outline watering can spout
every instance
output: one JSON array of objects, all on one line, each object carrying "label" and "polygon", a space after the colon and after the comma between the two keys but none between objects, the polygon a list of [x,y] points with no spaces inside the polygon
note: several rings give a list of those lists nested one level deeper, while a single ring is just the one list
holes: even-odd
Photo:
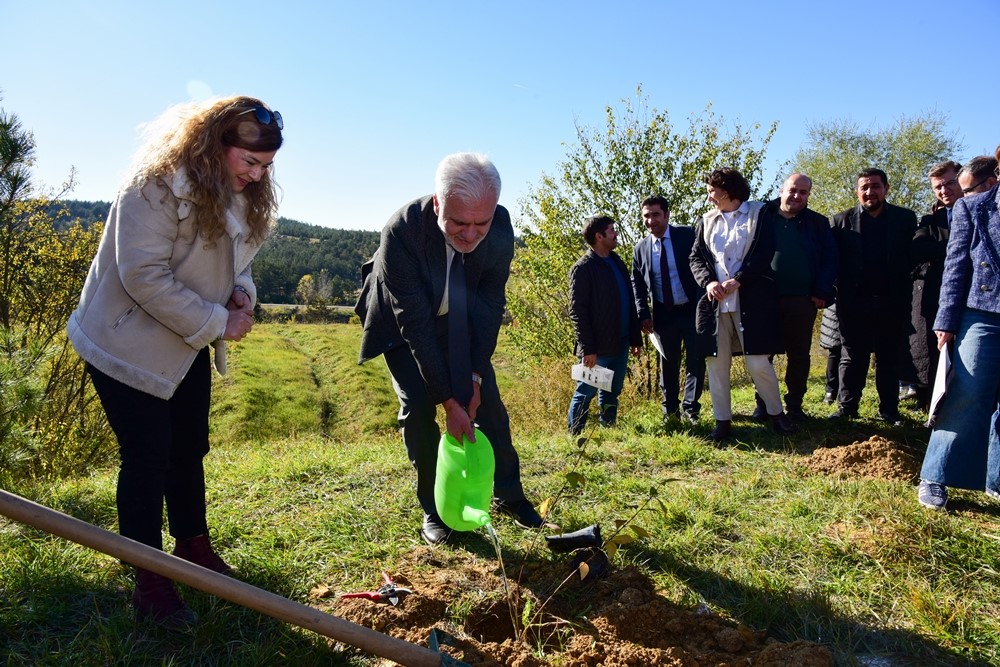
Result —
[{"label": "watering can spout", "polygon": [[484,526],[491,521],[488,512],[469,506],[465,506],[462,511],[462,517],[463,521],[480,526]]}]

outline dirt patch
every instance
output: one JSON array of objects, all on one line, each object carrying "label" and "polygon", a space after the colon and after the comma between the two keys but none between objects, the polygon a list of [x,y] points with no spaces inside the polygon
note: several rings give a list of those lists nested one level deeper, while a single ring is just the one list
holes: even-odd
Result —
[{"label": "dirt patch", "polygon": [[659,596],[652,581],[636,568],[613,569],[603,579],[581,581],[567,561],[535,563],[525,566],[518,586],[518,570],[508,572],[513,611],[507,601],[499,568],[459,549],[419,547],[408,555],[394,576],[398,584],[416,591],[396,607],[364,600],[336,598],[313,600],[316,605],[350,621],[426,647],[432,628],[444,631],[454,639],[452,646],[441,647],[453,657],[476,667],[576,667],[656,665],[675,667],[741,666],[778,667],[833,667],[832,655],[827,648],[811,642],[778,643],[761,632],[731,623],[706,610],[683,609]]},{"label": "dirt patch", "polygon": [[816,449],[804,464],[812,471],[828,475],[846,478],[860,477],[877,479],[913,481],[919,472],[920,464],[904,446],[879,436],[874,436],[869,439],[844,446]]}]

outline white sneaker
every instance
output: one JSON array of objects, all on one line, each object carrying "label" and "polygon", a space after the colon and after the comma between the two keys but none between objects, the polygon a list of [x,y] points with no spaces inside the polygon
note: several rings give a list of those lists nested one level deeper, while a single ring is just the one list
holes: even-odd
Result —
[{"label": "white sneaker", "polygon": [[1000,491],[993,489],[986,488],[985,492],[987,496],[995,500],[1000,501]]}]

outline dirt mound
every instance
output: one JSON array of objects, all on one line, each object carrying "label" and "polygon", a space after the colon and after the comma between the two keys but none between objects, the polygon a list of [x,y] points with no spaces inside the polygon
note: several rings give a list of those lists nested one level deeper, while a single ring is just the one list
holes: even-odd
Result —
[{"label": "dirt mound", "polygon": [[843,477],[860,477],[893,480],[912,481],[918,474],[920,465],[909,451],[901,445],[879,436],[874,436],[868,440],[837,447],[817,449],[806,459],[805,464],[812,471],[828,475]]},{"label": "dirt mound", "polygon": [[538,667],[554,663],[564,667],[650,665],[678,667],[767,666],[832,667],[833,659],[827,648],[810,642],[779,643],[762,633],[729,622],[707,611],[683,609],[657,595],[652,581],[634,567],[613,570],[603,579],[582,582],[568,561],[526,564],[519,578],[518,570],[508,571],[511,605],[507,601],[499,567],[460,550],[420,547],[411,552],[394,577],[398,583],[416,591],[396,607],[355,599],[318,600],[317,605],[330,607],[331,613],[381,632],[425,646],[434,627],[451,635],[453,645],[441,647],[456,659],[478,667]]}]

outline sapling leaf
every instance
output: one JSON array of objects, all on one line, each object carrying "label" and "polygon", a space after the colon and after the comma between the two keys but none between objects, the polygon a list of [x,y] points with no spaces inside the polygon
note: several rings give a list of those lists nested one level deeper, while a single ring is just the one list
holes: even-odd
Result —
[{"label": "sapling leaf", "polygon": [[632,543],[634,539],[631,535],[625,534],[620,534],[613,537],[610,541],[611,543],[619,545],[624,545]]},{"label": "sapling leaf", "polygon": [[656,498],[658,495],[658,491],[656,487],[655,486],[651,486],[649,490],[649,497],[652,498]]},{"label": "sapling leaf", "polygon": [[576,447],[581,448],[585,446],[589,438],[585,437],[580,437],[576,442]]},{"label": "sapling leaf", "polygon": [[648,538],[652,535],[649,532],[640,526],[636,525],[629,526],[633,532],[639,538]]},{"label": "sapling leaf", "polygon": [[585,477],[580,473],[572,471],[567,473],[565,477],[567,484],[572,488],[577,488],[584,485],[585,481]]},{"label": "sapling leaf", "polygon": [[586,562],[581,562],[578,567],[579,574],[581,580],[585,580],[589,573],[590,568]]},{"label": "sapling leaf", "polygon": [[604,545],[604,549],[607,554],[609,558],[612,558],[618,550],[618,546],[614,542],[610,541]]},{"label": "sapling leaf", "polygon": [[549,497],[542,502],[539,507],[539,513],[543,519],[548,515],[555,498]]},{"label": "sapling leaf", "polygon": [[616,529],[621,529],[629,523],[625,520],[621,519],[615,519],[614,524],[615,522]]}]

